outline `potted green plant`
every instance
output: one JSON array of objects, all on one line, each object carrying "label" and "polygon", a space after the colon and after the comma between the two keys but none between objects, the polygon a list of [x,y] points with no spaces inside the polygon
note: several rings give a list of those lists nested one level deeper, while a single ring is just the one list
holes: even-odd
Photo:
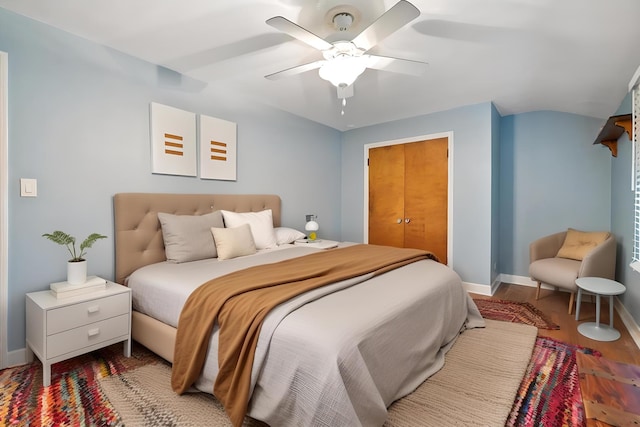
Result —
[{"label": "potted green plant", "polygon": [[96,233],[90,234],[80,245],[80,250],[76,251],[76,238],[62,231],[57,230],[52,233],[45,233],[42,236],[58,244],[66,247],[71,256],[67,264],[67,282],[76,285],[85,283],[87,275],[87,263],[84,257],[87,249],[91,248],[97,240],[107,238],[107,236]]}]

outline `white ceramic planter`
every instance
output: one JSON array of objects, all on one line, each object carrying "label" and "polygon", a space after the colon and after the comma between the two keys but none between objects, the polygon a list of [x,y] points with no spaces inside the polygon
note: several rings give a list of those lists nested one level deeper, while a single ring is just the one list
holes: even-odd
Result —
[{"label": "white ceramic planter", "polygon": [[87,273],[87,262],[85,259],[84,261],[74,262],[69,261],[67,265],[67,282],[74,285],[78,285],[86,283]]}]

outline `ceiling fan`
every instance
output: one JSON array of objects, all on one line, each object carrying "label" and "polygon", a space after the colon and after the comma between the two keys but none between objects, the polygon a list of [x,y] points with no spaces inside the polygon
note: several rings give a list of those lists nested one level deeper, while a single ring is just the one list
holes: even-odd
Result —
[{"label": "ceiling fan", "polygon": [[[281,16],[277,16],[266,20],[267,24],[321,51],[324,59],[286,69],[264,77],[273,80],[298,74],[319,68],[319,75],[322,79],[327,80],[337,87],[338,97],[343,99],[343,107],[346,98],[353,95],[353,82],[368,68],[396,72],[412,75],[421,75],[429,64],[423,62],[368,54],[367,52],[386,37],[398,30],[420,15],[420,11],[412,4],[405,0],[400,0],[392,7],[350,41],[341,40],[334,42],[327,41],[287,19]],[[354,15],[347,6],[342,11],[340,7],[332,9],[335,13],[332,19],[333,26],[340,32],[348,31],[354,22]]]}]

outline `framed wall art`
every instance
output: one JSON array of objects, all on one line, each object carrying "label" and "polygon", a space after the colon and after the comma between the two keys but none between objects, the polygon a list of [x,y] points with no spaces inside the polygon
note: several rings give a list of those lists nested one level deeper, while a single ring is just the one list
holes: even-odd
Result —
[{"label": "framed wall art", "polygon": [[150,121],[152,161],[152,173],[188,176],[197,176],[196,117],[195,113],[156,103],[150,103]]},{"label": "framed wall art", "polygon": [[203,115],[200,115],[200,177],[204,179],[227,180],[236,181],[237,147],[237,127],[236,123]]}]

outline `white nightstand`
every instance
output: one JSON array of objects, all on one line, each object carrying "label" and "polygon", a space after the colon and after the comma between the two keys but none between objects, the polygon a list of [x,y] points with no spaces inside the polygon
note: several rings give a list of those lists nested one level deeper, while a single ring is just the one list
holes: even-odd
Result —
[{"label": "white nightstand", "polygon": [[124,340],[124,356],[131,357],[131,289],[112,282],[107,282],[106,289],[73,297],[58,299],[48,290],[26,294],[26,329],[27,361],[32,362],[34,353],[43,363],[43,386],[50,386],[52,364],[119,342]]}]

